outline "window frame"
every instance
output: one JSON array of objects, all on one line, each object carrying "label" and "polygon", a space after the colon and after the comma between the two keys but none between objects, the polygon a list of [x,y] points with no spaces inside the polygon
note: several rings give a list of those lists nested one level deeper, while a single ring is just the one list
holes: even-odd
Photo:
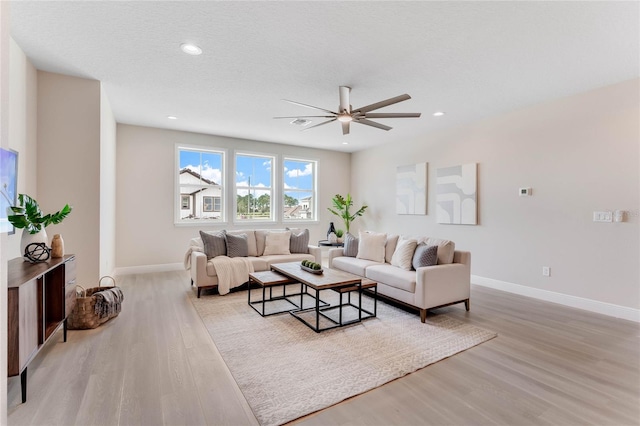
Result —
[{"label": "window frame", "polygon": [[[224,201],[227,193],[226,185],[227,163],[227,158],[228,154],[226,149],[208,146],[176,143],[174,149],[174,154],[175,158],[174,165],[174,226],[200,226],[204,225],[211,226],[226,224],[228,223]],[[193,203],[190,194],[185,194],[181,192],[180,183],[180,171],[182,170],[180,164],[180,151],[189,151],[210,154],[218,154],[221,156],[220,167],[221,171],[220,176],[220,182],[215,182],[220,189],[220,200],[221,206],[219,219],[195,219],[181,218],[182,206],[182,196],[190,196],[190,211]],[[202,185],[203,188],[208,188],[213,186]],[[206,213],[218,213],[217,211]],[[202,210],[203,206],[199,208]]]},{"label": "window frame", "polygon": [[[278,222],[277,217],[278,206],[275,201],[278,193],[277,188],[276,174],[275,172],[278,166],[278,158],[277,154],[242,150],[235,150],[233,161],[233,190],[232,201],[233,205],[231,217],[234,224],[244,224],[256,223],[263,224],[273,224]],[[257,157],[271,160],[271,186],[267,188],[263,187],[247,186],[238,186],[236,177],[238,172],[237,165],[237,161],[239,156],[248,157]],[[238,189],[245,189],[250,192],[253,189],[263,191],[267,190],[271,192],[270,199],[270,217],[265,219],[244,219],[238,218],[237,211],[237,201]]]},{"label": "window frame", "polygon": [[[317,159],[283,155],[280,167],[281,177],[282,194],[280,198],[281,211],[280,214],[280,219],[283,224],[289,224],[296,223],[300,224],[319,223],[318,205],[318,190],[319,162]],[[313,170],[312,189],[289,189],[285,188],[285,162],[290,161],[309,163],[313,164]],[[311,206],[312,210],[312,218],[308,219],[294,218],[284,218],[285,205],[284,198],[287,192],[296,192],[307,193],[311,192],[312,200]]]}]

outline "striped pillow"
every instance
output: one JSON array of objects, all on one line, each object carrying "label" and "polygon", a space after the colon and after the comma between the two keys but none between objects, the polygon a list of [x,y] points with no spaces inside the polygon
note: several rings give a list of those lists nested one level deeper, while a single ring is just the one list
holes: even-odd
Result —
[{"label": "striped pillow", "polygon": [[344,247],[343,252],[344,256],[351,257],[356,257],[358,252],[358,248],[359,240],[353,235],[347,232],[344,237]]},{"label": "striped pillow", "polygon": [[232,258],[235,257],[248,257],[248,238],[247,234],[242,234],[232,235],[228,233],[226,235],[226,244],[227,256]]},{"label": "striped pillow", "polygon": [[417,244],[417,240],[413,239],[407,239],[401,238],[398,242],[395,250],[392,256],[390,264],[399,268],[410,271],[412,268],[412,261]]},{"label": "striped pillow", "polygon": [[204,251],[208,259],[210,259],[219,256],[226,255],[227,251],[226,244],[226,230],[220,231],[211,231],[207,232],[203,231],[200,231],[200,235],[203,242],[204,247]]},{"label": "striped pillow", "polygon": [[424,243],[419,243],[416,248],[413,257],[412,264],[413,268],[417,270],[419,267],[432,266],[437,265],[438,255],[438,245],[428,245]]},{"label": "striped pillow", "polygon": [[290,242],[290,253],[299,253],[308,254],[309,237],[310,238],[308,229],[300,230],[292,230],[286,227],[286,229],[291,231]]}]

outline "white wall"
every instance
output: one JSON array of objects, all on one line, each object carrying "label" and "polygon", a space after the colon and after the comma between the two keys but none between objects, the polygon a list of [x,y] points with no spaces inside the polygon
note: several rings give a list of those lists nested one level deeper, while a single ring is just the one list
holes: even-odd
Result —
[{"label": "white wall", "polygon": [[112,275],[115,267],[116,236],[116,124],[107,96],[101,83],[100,112],[100,219],[99,276]]},{"label": "white wall", "polygon": [[[228,149],[227,172],[232,173],[232,155],[234,149],[261,153],[284,154],[319,161],[318,173],[319,223],[304,225],[310,229],[311,244],[325,238],[329,223],[336,219],[327,211],[331,198],[337,193],[345,193],[349,190],[350,168],[350,154],[208,135],[119,124],[117,128],[117,245],[116,263],[119,268],[177,263],[182,262],[190,238],[198,236],[199,226],[174,226],[175,143],[224,148]],[[235,229],[247,228],[248,225],[234,225],[230,223],[216,228]],[[226,182],[233,182],[232,175],[227,174]],[[265,225],[253,224],[253,228],[267,228]],[[280,228],[287,225],[280,223],[274,226]],[[208,225],[211,230],[216,225]]]},{"label": "white wall", "polygon": [[57,74],[38,71],[38,97],[37,124],[38,128],[37,173],[38,201],[45,214],[59,210],[67,203],[73,206],[73,212],[60,224],[47,227],[47,233],[50,238],[57,233],[62,234],[65,244],[65,252],[77,254],[77,271],[78,283],[86,287],[95,285],[99,280],[100,222],[100,181],[101,117],[100,82]]},{"label": "white wall", "polygon": [[[10,81],[9,128],[9,147],[19,153],[18,176],[18,193],[25,193],[38,200],[37,187],[37,167],[33,166],[37,163],[37,71],[17,44],[11,38],[10,47],[10,70],[9,77]],[[17,229],[14,235],[8,235],[8,259],[21,256],[20,249],[20,240],[23,230]]]},{"label": "white wall", "polygon": [[[0,2],[0,147],[7,149],[9,146],[8,142],[9,136],[8,128],[9,122],[9,71],[10,49],[9,20],[9,2]],[[6,319],[0,319],[0,424],[4,426],[7,422],[7,324]],[[0,273],[0,312],[7,313],[7,283],[6,268],[7,262],[10,258],[7,253],[7,238],[6,234],[0,234],[0,265],[2,265],[2,273]]]},{"label": "white wall", "polygon": [[[639,239],[639,205],[640,183],[638,162],[640,139],[639,80],[633,80],[579,95],[539,105],[443,132],[355,153],[352,157],[352,193],[371,207],[359,225],[375,230],[448,238],[456,242],[456,247],[472,252],[472,274],[483,277],[635,309],[640,308]],[[478,198],[479,226],[436,224],[436,168],[471,162],[478,162]],[[395,166],[428,161],[428,211],[426,216],[402,216],[395,213]],[[632,212],[624,223],[592,223],[593,210],[626,210]],[[533,197],[518,197],[518,187],[533,187]],[[542,277],[541,266],[551,266],[551,277]]]}]

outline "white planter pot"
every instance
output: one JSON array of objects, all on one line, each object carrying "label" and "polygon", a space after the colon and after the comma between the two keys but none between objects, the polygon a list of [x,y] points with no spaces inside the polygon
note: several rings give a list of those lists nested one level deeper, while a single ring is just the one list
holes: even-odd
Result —
[{"label": "white planter pot", "polygon": [[25,248],[30,244],[35,243],[43,243],[48,246],[48,239],[45,228],[35,234],[31,234],[27,231],[23,230],[21,239],[20,248],[21,254],[26,262],[30,260],[24,256],[25,252]]}]

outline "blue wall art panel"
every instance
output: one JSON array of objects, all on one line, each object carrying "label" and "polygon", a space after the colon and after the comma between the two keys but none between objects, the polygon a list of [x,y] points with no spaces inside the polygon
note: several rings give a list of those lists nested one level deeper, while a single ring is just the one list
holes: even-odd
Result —
[{"label": "blue wall art panel", "polygon": [[399,214],[425,215],[427,207],[426,197],[427,179],[427,162],[397,167],[396,184],[396,212]]},{"label": "blue wall art panel", "polygon": [[477,225],[477,163],[467,164],[437,169],[437,222],[443,224],[458,224]]},{"label": "blue wall art panel", "polygon": [[17,166],[18,162],[17,157],[17,151],[0,149],[0,233],[7,233],[12,234],[16,231],[13,226],[7,219],[8,214],[13,214],[8,208],[17,204]]}]

